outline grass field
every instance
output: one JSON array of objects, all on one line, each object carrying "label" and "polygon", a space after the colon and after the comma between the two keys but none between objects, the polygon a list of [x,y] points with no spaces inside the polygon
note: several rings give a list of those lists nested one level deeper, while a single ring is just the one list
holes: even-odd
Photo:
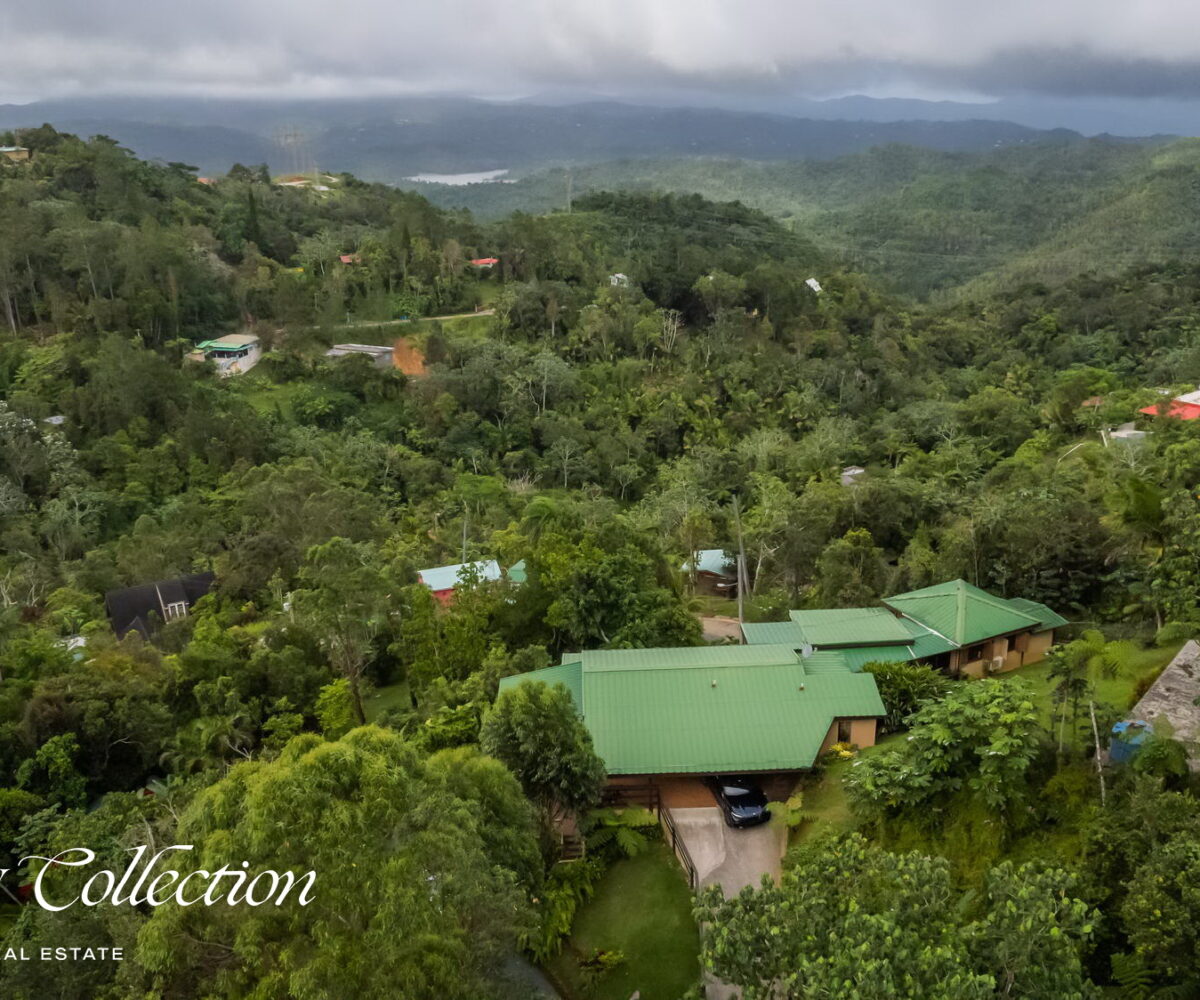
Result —
[{"label": "grass field", "polygon": [[[1098,701],[1111,706],[1122,714],[1133,707],[1139,683],[1143,683],[1154,679],[1177,653],[1183,643],[1177,643],[1163,647],[1153,646],[1137,652],[1128,668],[1112,678],[1101,678],[1097,685]],[[1004,680],[1019,679],[1028,684],[1033,691],[1043,721],[1049,726],[1054,721],[1053,682],[1050,676],[1050,663],[1043,661],[1000,676]]]},{"label": "grass field", "polygon": [[[811,775],[802,779],[803,809],[814,817],[790,833],[789,845],[795,845],[831,832],[838,833],[853,829],[855,823],[844,788],[843,779],[854,760],[839,760],[825,766],[820,774]],[[860,757],[879,753],[905,739],[906,733],[894,733],[884,737],[873,747],[860,751]]]},{"label": "grass field", "polygon": [[[678,1000],[698,979],[699,935],[691,912],[692,898],[679,865],[665,844],[655,843],[644,854],[615,863],[602,879],[593,898],[578,911],[572,935],[560,955],[550,963],[550,971],[576,1000],[627,1000],[637,990],[642,1000]],[[577,960],[592,953],[594,949],[617,950],[624,954],[625,962],[602,978],[590,991],[581,979]]]},{"label": "grass field", "polygon": [[411,704],[408,681],[402,681],[398,683],[377,688],[364,702],[364,709],[368,722],[373,722],[384,712],[393,708],[409,708]]},{"label": "grass field", "polygon": [[253,377],[253,373],[247,373],[247,384],[236,386],[241,396],[246,399],[257,412],[265,416],[279,411],[287,421],[293,419],[292,403],[297,393],[305,388],[304,382],[275,383],[268,380],[265,376]]}]

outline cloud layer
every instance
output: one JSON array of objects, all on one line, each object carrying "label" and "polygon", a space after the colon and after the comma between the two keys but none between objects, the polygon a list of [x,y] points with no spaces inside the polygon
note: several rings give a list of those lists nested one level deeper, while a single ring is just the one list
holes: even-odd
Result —
[{"label": "cloud layer", "polygon": [[1171,0],[1008,0],[1004,3],[956,0],[738,0],[424,0],[362,0],[342,5],[314,0],[210,0],[198,5],[156,0],[19,0],[0,6],[0,37],[6,42],[0,68],[0,101],[96,93],[332,96],[451,91],[509,96],[558,88],[580,88],[619,96],[669,91],[824,96],[854,92],[1000,96],[1024,94],[1187,98],[1200,96],[1200,8]]}]

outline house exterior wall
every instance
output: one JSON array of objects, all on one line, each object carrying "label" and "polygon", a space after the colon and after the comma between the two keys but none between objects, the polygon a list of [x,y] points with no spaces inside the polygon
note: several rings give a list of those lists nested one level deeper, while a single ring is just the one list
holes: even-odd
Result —
[{"label": "house exterior wall", "polygon": [[[846,719],[849,723],[850,731],[850,742],[861,748],[874,746],[876,741],[877,725],[878,720],[874,718]],[[838,740],[839,723],[844,720],[836,719],[831,725],[822,743],[821,750],[822,754],[826,753]]]},{"label": "house exterior wall", "polygon": [[261,358],[262,353],[259,345],[255,344],[239,349],[225,349],[215,355],[211,353],[207,356],[216,364],[219,376],[224,377],[244,373],[254,367]]},{"label": "house exterior wall", "polygon": [[1025,649],[1023,662],[1027,664],[1037,662],[1044,658],[1048,650],[1054,643],[1054,630],[1049,630],[1029,635],[1027,648]]},{"label": "house exterior wall", "polygon": [[[662,805],[672,809],[706,807],[715,807],[716,799],[705,783],[707,775],[653,774],[649,775],[615,775],[609,777],[606,788],[607,792],[619,795],[622,789],[629,789],[625,804],[646,805],[645,791],[648,786],[657,789]],[[753,773],[752,777],[771,801],[784,801],[790,796],[803,772],[793,771]]]},{"label": "house exterior wall", "polygon": [[993,660],[998,657],[1003,657],[1007,660],[1009,646],[1007,638],[997,638],[965,647],[952,654],[952,668],[961,675],[977,679],[985,676],[992,671]]},{"label": "house exterior wall", "polygon": [[877,733],[878,720],[873,718],[851,720],[851,741],[860,748],[870,747],[875,745]]},{"label": "house exterior wall", "polygon": [[[950,672],[977,679],[996,672],[1006,672],[1041,660],[1054,641],[1054,630],[998,637],[951,653]],[[983,646],[983,651],[968,659],[968,654],[978,646]],[[995,659],[1003,659],[1003,665],[998,670],[992,665]]]},{"label": "house exterior wall", "polygon": [[736,596],[736,578],[700,571],[696,573],[695,586],[695,593],[703,595],[721,597],[731,597]]}]

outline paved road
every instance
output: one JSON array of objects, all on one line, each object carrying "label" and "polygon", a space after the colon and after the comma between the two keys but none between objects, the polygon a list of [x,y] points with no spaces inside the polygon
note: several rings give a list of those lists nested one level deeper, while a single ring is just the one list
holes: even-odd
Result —
[{"label": "paved road", "polygon": [[337,325],[332,329],[343,330],[369,327],[373,328],[407,324],[415,322],[439,321],[466,318],[492,316],[495,312],[494,307],[470,312],[427,317],[412,317],[404,319],[383,320],[377,321],[363,320]]},{"label": "paved road", "polygon": [[[764,874],[778,882],[781,871],[781,861],[786,845],[786,827],[779,821],[744,830],[736,830],[726,826],[719,807],[671,809],[671,815],[696,867],[701,886],[719,884],[727,898],[734,896],[747,886],[758,886]],[[705,989],[707,1000],[730,1000],[740,995],[736,989],[716,980],[707,979]]]}]

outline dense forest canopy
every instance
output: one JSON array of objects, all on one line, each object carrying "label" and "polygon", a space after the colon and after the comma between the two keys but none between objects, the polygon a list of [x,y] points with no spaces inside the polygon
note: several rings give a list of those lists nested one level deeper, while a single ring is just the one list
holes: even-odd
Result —
[{"label": "dense forest canopy", "polygon": [[470,208],[481,218],[494,218],[510,212],[562,210],[573,195],[596,189],[695,192],[719,200],[735,198],[774,217],[815,241],[835,258],[906,294],[974,299],[998,291],[1008,296],[1023,281],[1057,284],[1080,273],[1108,274],[1150,262],[1158,264],[1193,255],[1200,247],[1194,216],[1177,208],[1190,202],[1197,180],[1197,141],[1133,143],[1104,137],[1087,140],[1040,137],[1035,141],[984,152],[950,152],[899,145],[881,146],[834,159],[755,161],[696,157],[621,161],[531,172],[504,183],[479,183],[462,186],[422,184],[410,185],[439,205]]},{"label": "dense forest canopy", "polygon": [[[79,934],[129,947],[122,966],[76,966],[53,986],[59,997],[343,997],[347,975],[361,994],[501,996],[500,971],[516,944],[542,956],[570,887],[547,861],[538,787],[513,759],[483,756],[529,720],[486,716],[501,679],[584,647],[690,646],[702,638],[685,561],[702,548],[733,548],[741,531],[750,572],[747,614],[768,621],[792,608],[869,605],[888,593],[960,577],[998,593],[1046,602],[1077,624],[1135,641],[1200,629],[1200,434],[1195,425],[1136,412],[1200,381],[1200,270],[1193,255],[975,291],[947,304],[919,303],[846,266],[828,222],[782,221],[741,203],[646,191],[584,194],[567,211],[484,220],[342,174],[288,187],[245,165],[202,183],[189,165],[142,162],[105,137],[84,141],[46,127],[20,134],[33,159],[0,166],[0,756],[10,785],[0,791],[6,861],[87,841],[113,858],[137,838],[190,836],[204,853],[232,844],[258,860],[267,827],[308,829],[338,891],[301,924],[177,911],[72,913]],[[1128,814],[1094,813],[1087,765],[1059,768],[1019,696],[1007,722],[1031,748],[1007,779],[1053,790],[1016,813],[1017,792],[986,801],[957,830],[1005,829],[965,872],[926,857],[892,862],[855,841],[848,856],[806,858],[804,865],[867,870],[872,894],[917,871],[946,893],[990,886],[971,933],[930,973],[992,996],[999,971],[1020,964],[994,942],[997,933],[1065,964],[1062,980],[1031,979],[1026,996],[1113,974],[1087,942],[1135,955],[1161,984],[1189,984],[1186,933],[1159,949],[1138,921],[1159,906],[1154,873],[1195,857],[1195,801],[1159,775],[1116,789],[1181,819],[1143,839]],[[210,569],[217,583],[187,616],[118,640],[104,614],[107,591]],[[895,205],[872,225],[878,234],[917,197],[941,202],[947,180],[908,153],[876,151],[861,160],[897,173],[876,186]],[[1074,839],[1038,841],[1056,865],[1085,867],[1066,911],[1054,911],[1045,874],[1003,861],[1003,847],[1060,822]],[[416,579],[419,569],[477,559],[525,565],[526,581],[470,579],[444,609]],[[257,335],[266,351],[255,369],[230,378],[186,357],[198,342],[239,330]],[[863,785],[859,803],[879,842],[937,852],[912,816]],[[1187,151],[1089,147],[1098,160],[1084,203],[1141,156],[1188,185]],[[424,360],[412,374],[324,351],[335,342],[401,339]],[[1063,934],[1067,957],[1005,924],[1005,900],[1027,891]],[[337,846],[348,828],[389,873],[359,899]],[[560,704],[540,706],[575,743],[568,773],[598,780],[595,756]],[[49,971],[30,964],[0,970],[5,996],[45,997]],[[46,942],[63,924],[27,906],[8,928],[11,941]],[[1151,433],[1138,445],[1115,443],[1099,431],[1138,418]],[[925,788],[913,800],[950,810],[962,801],[949,785]],[[421,948],[370,923],[377,910],[418,931]],[[447,887],[444,907],[417,905],[429,879]],[[1086,678],[1091,653],[1079,646],[1063,676]],[[768,903],[788,908],[805,890],[792,879]],[[729,925],[752,940],[753,920],[734,907]],[[1066,175],[1087,174],[1087,152],[1075,149]],[[1027,230],[1054,228],[1032,205]],[[364,933],[374,962],[352,958]],[[271,788],[318,793],[276,800]],[[732,976],[737,955],[714,958]]]}]

